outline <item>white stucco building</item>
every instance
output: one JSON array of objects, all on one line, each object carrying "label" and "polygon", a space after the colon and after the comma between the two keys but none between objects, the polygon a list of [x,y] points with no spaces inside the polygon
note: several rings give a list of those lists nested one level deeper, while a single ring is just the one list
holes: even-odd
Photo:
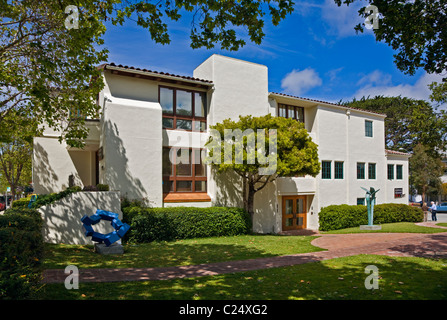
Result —
[{"label": "white stucco building", "polygon": [[318,229],[318,213],[321,208],[333,204],[363,204],[365,193],[360,187],[380,189],[377,195],[377,203],[408,203],[408,154],[385,150],[384,125],[385,115],[310,99],[268,92],[268,70],[266,66],[214,54],[195,69],[192,78],[113,64],[101,65],[106,86],[98,99],[101,109],[100,118],[87,120],[90,133],[83,150],[75,149],[58,142],[57,133],[46,130],[43,136],[34,138],[33,182],[36,193],[58,192],[67,187],[70,175],[76,185],[108,184],[111,190],[117,190],[129,198],[146,198],[151,206],[210,206],[215,205],[242,206],[240,183],[236,175],[217,175],[205,164],[171,164],[168,156],[171,148],[188,150],[192,163],[198,158],[209,136],[209,126],[228,118],[238,119],[239,115],[263,116],[270,113],[275,116],[291,117],[303,123],[318,148],[322,169],[318,177],[279,178],[255,195],[254,231],[266,233],[305,228]]}]

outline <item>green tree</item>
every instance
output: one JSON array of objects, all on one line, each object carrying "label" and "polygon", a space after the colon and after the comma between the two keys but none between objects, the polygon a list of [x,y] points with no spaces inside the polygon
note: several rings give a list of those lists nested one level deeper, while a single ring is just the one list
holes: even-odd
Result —
[{"label": "green tree", "polygon": [[[211,127],[212,134],[206,146],[209,150],[208,162],[219,172],[232,171],[241,177],[243,194],[244,208],[253,216],[254,194],[279,177],[292,177],[302,175],[316,176],[320,170],[317,145],[313,142],[303,124],[295,120],[267,115],[262,117],[240,116],[238,121],[227,119]],[[273,151],[276,141],[276,152]],[[261,171],[266,168],[266,172]]]},{"label": "green tree", "polygon": [[445,166],[442,162],[440,157],[436,157],[430,154],[425,146],[418,144],[415,148],[412,156],[409,161],[410,171],[410,177],[409,181],[411,186],[419,193],[421,194],[424,202],[427,194],[435,191],[440,192],[442,191],[442,182],[440,178],[444,171]]},{"label": "green tree", "polygon": [[[11,187],[11,195],[15,196],[19,187],[27,187],[32,178],[32,170],[33,136],[38,135],[41,131],[34,117],[27,117],[15,110],[12,110],[9,115],[10,122],[4,122],[0,136],[0,188]],[[14,134],[2,135],[6,132],[14,132]],[[3,192],[6,190],[0,190]]]},{"label": "green tree", "polygon": [[[60,140],[64,139],[69,145],[83,147],[83,140],[89,133],[84,125],[86,117],[96,117],[98,110],[96,99],[104,84],[97,65],[107,60],[108,51],[104,46],[105,22],[110,21],[114,24],[122,24],[127,20],[135,20],[137,25],[147,29],[155,43],[170,44],[168,22],[176,21],[184,15],[192,17],[191,30],[191,48],[211,48],[218,42],[223,49],[236,50],[246,44],[239,30],[246,28],[251,41],[260,44],[264,36],[263,30],[265,15],[270,14],[272,24],[276,25],[294,10],[292,0],[262,1],[246,0],[242,1],[230,0],[221,1],[207,0],[190,1],[106,0],[89,0],[85,1],[73,0],[13,0],[0,2],[0,126],[3,136],[13,136],[13,132],[6,133],[2,124],[12,121],[9,116],[13,109],[36,118],[40,123],[60,131]],[[64,12],[68,6],[76,6],[79,20],[75,20],[74,11]]]},{"label": "green tree", "polygon": [[427,147],[431,154],[435,155],[444,150],[447,142],[447,116],[444,110],[437,111],[426,101],[403,97],[391,97],[377,96],[373,98],[365,97],[358,100],[354,99],[350,101],[340,103],[348,106],[367,110],[386,114],[385,123],[385,144],[388,149],[411,153],[417,144],[421,144]]}]

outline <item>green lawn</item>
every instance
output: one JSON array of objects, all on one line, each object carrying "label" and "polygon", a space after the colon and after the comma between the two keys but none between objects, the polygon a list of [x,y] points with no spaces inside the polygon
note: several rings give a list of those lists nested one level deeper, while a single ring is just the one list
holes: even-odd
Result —
[{"label": "green lawn", "polygon": [[135,245],[125,244],[125,255],[100,255],[93,252],[93,245],[46,245],[43,267],[47,269],[56,268],[64,268],[68,265],[75,265],[81,268],[123,268],[132,267],[136,268],[149,267],[160,267],[201,264],[222,261],[249,259],[325,250],[309,244],[316,236],[284,236],[262,235],[240,235],[242,236],[208,238],[181,240],[170,242],[155,242]]},{"label": "green lawn", "polygon": [[395,223],[382,224],[382,230],[360,230],[360,227],[355,227],[336,230],[321,232],[320,233],[334,234],[353,233],[378,233],[376,232],[389,233],[432,233],[447,232],[447,229],[419,226],[414,223],[410,222],[401,222]]},{"label": "green lawn", "polygon": [[[254,299],[265,300],[283,300],[298,299],[313,300],[317,299],[328,300],[332,299],[405,300],[412,299],[443,300],[447,299],[447,260],[438,260],[419,258],[377,256],[373,255],[359,255],[288,267],[275,268],[248,272],[196,278],[158,281],[104,283],[89,284],[81,282],[78,290],[66,290],[63,284],[46,285],[41,292],[41,299],[67,299],[96,300],[107,299],[111,300],[140,299],[166,300],[171,299],[198,300]],[[364,268],[369,265],[374,265],[378,268],[379,288],[375,290],[366,290],[365,285],[366,274]]]}]

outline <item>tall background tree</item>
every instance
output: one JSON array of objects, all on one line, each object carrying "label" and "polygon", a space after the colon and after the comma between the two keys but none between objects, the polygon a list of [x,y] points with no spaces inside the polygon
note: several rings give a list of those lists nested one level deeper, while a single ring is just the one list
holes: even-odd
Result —
[{"label": "tall background tree", "polygon": [[[302,175],[310,175],[315,177],[320,172],[320,164],[318,158],[318,146],[313,142],[303,124],[295,120],[267,115],[262,117],[240,116],[238,121],[227,119],[210,127],[218,133],[216,139],[212,136],[206,146],[210,149],[208,160],[212,166],[219,173],[229,171],[234,172],[241,178],[244,207],[253,217],[254,213],[254,199],[255,193],[261,190],[278,177],[292,177]],[[276,170],[267,174],[262,174],[259,170],[267,166],[265,162],[260,160],[258,152],[259,148],[254,152],[251,148],[248,136],[225,136],[225,130],[238,131],[244,133],[247,129],[253,132],[255,140],[259,145],[258,129],[265,129],[266,134],[265,143],[265,156],[272,152],[268,146],[272,137],[268,134],[270,129],[276,130],[276,149],[275,164]],[[229,145],[232,154],[224,152]]]},{"label": "tall background tree", "polygon": [[[192,17],[190,38],[192,48],[210,48],[219,43],[222,49],[236,50],[245,45],[244,36],[240,31],[246,28],[250,41],[260,44],[264,36],[263,30],[267,14],[273,25],[277,24],[293,11],[293,2],[289,0],[247,0],[243,1],[229,0],[222,1],[206,0],[189,1],[101,0],[42,0],[0,0],[0,129],[7,122],[13,121],[9,116],[13,109],[36,118],[38,122],[60,131],[60,140],[64,139],[69,145],[82,147],[84,139],[88,133],[84,125],[85,117],[95,117],[98,110],[95,98],[104,85],[97,66],[107,60],[107,50],[104,46],[105,22],[110,21],[114,24],[122,24],[127,20],[134,20],[138,26],[147,29],[153,41],[164,44],[170,44],[168,22],[176,21],[186,15]],[[74,11],[64,12],[69,5],[77,8],[78,21],[73,15]],[[13,136],[13,132],[7,133],[2,129],[2,136],[8,135]],[[82,115],[82,117],[69,117],[73,113]]]}]

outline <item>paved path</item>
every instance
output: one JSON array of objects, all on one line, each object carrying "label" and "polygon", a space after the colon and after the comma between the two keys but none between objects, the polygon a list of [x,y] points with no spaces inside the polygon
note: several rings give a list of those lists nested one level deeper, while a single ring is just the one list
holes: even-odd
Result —
[{"label": "paved path", "polygon": [[[222,262],[207,264],[174,267],[154,268],[126,268],[104,269],[80,269],[80,282],[104,282],[127,281],[162,280],[177,278],[186,278],[256,270],[277,267],[296,265],[305,263],[361,254],[374,254],[396,256],[406,256],[447,258],[447,232],[431,234],[399,233],[323,234],[312,242],[313,245],[326,249],[326,251],[265,258]],[[63,283],[67,276],[62,269],[50,269],[44,271],[44,277],[43,282],[50,283]],[[433,227],[435,223],[428,222],[418,224]]]}]

